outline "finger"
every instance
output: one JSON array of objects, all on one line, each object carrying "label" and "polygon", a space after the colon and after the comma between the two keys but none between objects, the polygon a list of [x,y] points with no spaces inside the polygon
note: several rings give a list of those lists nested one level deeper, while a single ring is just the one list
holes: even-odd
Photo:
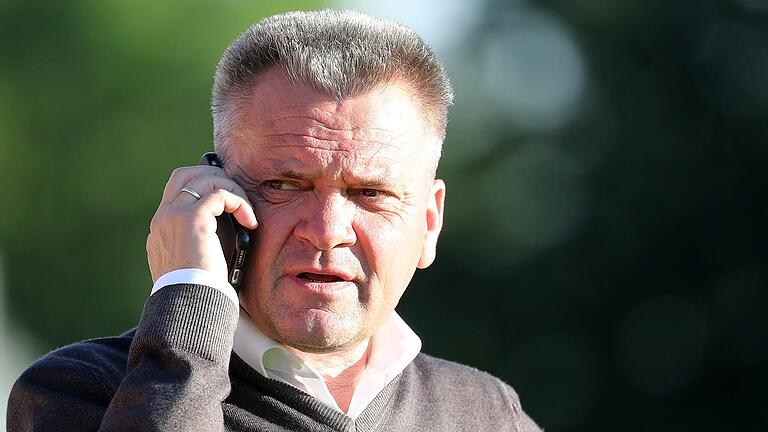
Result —
[{"label": "finger", "polygon": [[247,229],[255,229],[258,225],[255,214],[251,205],[248,200],[228,190],[222,189],[218,189],[208,194],[207,194],[199,201],[198,205],[202,208],[206,209],[212,216],[219,216],[225,213],[232,213],[238,223]]},{"label": "finger", "polygon": [[[167,203],[175,200],[179,195],[180,190],[194,179],[200,177],[229,178],[223,170],[217,167],[205,166],[200,166],[180,167],[173,171],[164,189],[161,203]],[[207,191],[212,191],[212,188]]]},{"label": "finger", "polygon": [[225,174],[224,176],[198,175],[194,177],[181,187],[177,193],[177,198],[189,203],[194,202],[195,198],[191,193],[183,191],[184,188],[194,191],[202,197],[215,191],[221,189],[228,191],[242,198],[247,202],[249,201],[246,192],[239,184],[229,177],[221,170],[216,168],[220,172]]}]

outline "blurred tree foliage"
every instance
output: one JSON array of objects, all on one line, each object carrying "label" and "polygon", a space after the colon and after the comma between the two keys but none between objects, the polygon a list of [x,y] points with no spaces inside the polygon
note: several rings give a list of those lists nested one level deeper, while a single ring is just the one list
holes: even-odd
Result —
[{"label": "blurred tree foliage", "polygon": [[425,337],[425,349],[495,372],[516,386],[528,411],[549,430],[620,431],[671,430],[767,430],[763,391],[768,379],[768,319],[766,223],[768,175],[768,2],[747,0],[694,2],[553,0],[533,2],[489,1],[473,35],[453,54],[450,73],[460,80],[441,173],[448,180],[447,224],[436,269],[417,275],[418,286],[408,292],[401,309]]},{"label": "blurred tree foliage", "polygon": [[[706,0],[697,2],[560,0],[517,2],[487,0],[472,32],[444,55],[458,91],[440,173],[448,183],[446,226],[436,266],[417,275],[399,310],[423,338],[426,352],[475,365],[513,382],[529,412],[550,431],[767,430],[763,391],[768,382],[766,239],[768,127],[768,3],[761,0]],[[0,191],[0,250],[8,267],[7,288],[12,316],[54,347],[75,340],[120,332],[136,323],[151,283],[143,252],[148,223],[171,169],[194,162],[211,145],[208,96],[214,65],[226,45],[253,20],[280,10],[320,6],[312,2],[176,1],[6,2],[0,4]]]}]

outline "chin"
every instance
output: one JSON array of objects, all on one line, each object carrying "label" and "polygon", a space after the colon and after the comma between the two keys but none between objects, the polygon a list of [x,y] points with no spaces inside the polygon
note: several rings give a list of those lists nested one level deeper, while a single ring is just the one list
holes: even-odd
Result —
[{"label": "chin", "polygon": [[302,351],[318,353],[339,351],[359,343],[366,338],[360,321],[355,319],[343,319],[328,311],[312,309],[303,311],[293,316],[291,320],[279,323],[275,326],[281,342]]}]

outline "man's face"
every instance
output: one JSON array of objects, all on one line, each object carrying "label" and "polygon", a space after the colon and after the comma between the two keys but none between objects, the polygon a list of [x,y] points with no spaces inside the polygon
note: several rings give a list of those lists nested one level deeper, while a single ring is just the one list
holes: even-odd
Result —
[{"label": "man's face", "polygon": [[436,138],[423,120],[417,103],[405,87],[393,84],[341,102],[306,87],[297,87],[287,81],[276,67],[260,76],[245,110],[232,132],[226,170],[248,193],[260,225],[254,234],[240,302],[257,326],[272,338],[307,352],[326,352],[342,350],[370,337],[392,313],[417,267],[424,268],[433,262],[437,237],[441,228],[445,187],[441,180],[433,180],[431,170]]}]

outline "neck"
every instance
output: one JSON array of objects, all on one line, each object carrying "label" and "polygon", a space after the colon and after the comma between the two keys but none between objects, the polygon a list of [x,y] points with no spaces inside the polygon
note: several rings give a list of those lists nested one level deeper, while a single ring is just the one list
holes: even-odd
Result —
[{"label": "neck", "polygon": [[354,391],[366,366],[369,354],[369,340],[366,340],[356,346],[342,352],[328,353],[307,353],[288,346],[290,350],[317,371],[321,375],[338,406],[346,413],[349,408]]}]

